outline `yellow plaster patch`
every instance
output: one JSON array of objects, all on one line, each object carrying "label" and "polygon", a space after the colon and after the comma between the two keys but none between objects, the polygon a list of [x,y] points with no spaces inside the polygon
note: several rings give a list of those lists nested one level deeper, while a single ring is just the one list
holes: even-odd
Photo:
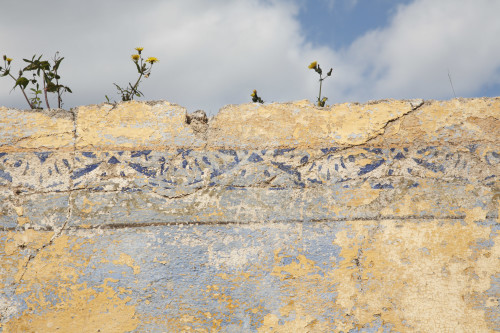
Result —
[{"label": "yellow plaster patch", "polygon": [[471,192],[469,191],[473,191],[475,188],[476,187],[472,184],[467,184],[465,190]]},{"label": "yellow plaster patch", "polygon": [[24,211],[22,206],[15,206],[14,209],[16,213],[18,216],[22,216],[23,215],[23,211]]},{"label": "yellow plaster patch", "polygon": [[77,109],[77,126],[78,138],[76,143],[77,149],[84,149],[88,147],[112,149],[140,149],[137,147],[162,147],[175,145],[180,146],[196,146],[198,140],[190,126],[186,122],[186,109],[164,101],[153,105],[136,101],[130,101],[113,106],[109,105],[99,105],[83,106]]},{"label": "yellow plaster patch", "polygon": [[113,260],[113,264],[118,265],[124,265],[128,266],[133,269],[133,272],[135,275],[140,273],[141,269],[140,270],[140,266],[136,265],[135,262],[131,256],[127,254],[123,253],[121,253],[119,259],[117,260]]},{"label": "yellow plaster patch", "polygon": [[[95,332],[120,331],[130,331],[136,328],[139,320],[135,317],[135,306],[127,304],[132,300],[128,297],[124,298],[108,284],[118,281],[111,279],[105,279],[103,284],[92,287],[87,286],[86,282],[79,284],[78,279],[82,276],[91,259],[90,255],[81,250],[84,243],[93,243],[89,240],[68,236],[63,234],[57,237],[49,244],[54,232],[44,232],[27,230],[22,233],[9,233],[3,248],[5,255],[0,254],[2,258],[2,270],[6,268],[11,272],[15,272],[17,267],[16,279],[20,283],[15,293],[22,295],[27,307],[22,313],[5,323],[3,328],[7,332],[18,332],[91,331]],[[28,262],[28,257],[20,257],[15,247],[21,244],[38,251]]]},{"label": "yellow plaster patch", "polygon": [[17,218],[17,224],[20,226],[22,226],[30,222],[30,218],[21,216]]},{"label": "yellow plaster patch", "polygon": [[168,262],[164,260],[158,260],[156,256],[153,260],[153,262],[161,263],[162,264],[166,265]]},{"label": "yellow plaster patch", "polygon": [[395,119],[411,111],[412,107],[410,103],[405,101],[389,100],[368,104],[354,104],[348,103],[335,105],[329,108],[318,108],[306,101],[302,101],[291,103],[276,103],[258,106],[252,103],[235,106],[227,106],[221,110],[211,122],[211,126],[214,136],[209,138],[209,146],[250,146],[254,147],[271,146],[294,146],[305,147],[330,145],[334,143],[342,145],[357,144],[362,144],[375,136],[384,132],[384,127],[387,122]]},{"label": "yellow plaster patch", "polygon": [[387,134],[384,138],[380,138],[373,144],[380,144],[384,142],[391,144],[411,143],[417,141],[430,143],[437,142],[445,142],[448,144],[455,142],[461,143],[471,141],[482,141],[482,146],[488,142],[493,142],[497,141],[496,134],[500,132],[500,97],[488,98],[458,99],[447,101],[429,101],[420,107],[418,111],[403,118],[401,122],[394,123],[395,129],[387,128]]},{"label": "yellow plaster patch", "polygon": [[49,149],[54,149],[72,146],[74,137],[73,130],[73,122],[70,115],[63,117],[51,117],[45,112],[31,110],[27,111],[11,109],[3,109],[0,125],[2,136],[0,144],[0,151],[23,149],[38,149],[42,148]]},{"label": "yellow plaster patch", "polygon": [[413,215],[417,213],[431,209],[431,203],[423,198],[419,197],[415,195],[413,196],[410,194],[405,194],[402,200],[395,204],[394,208],[386,207],[380,211],[382,215],[387,215],[406,216]]},{"label": "yellow plaster patch", "polygon": [[340,256],[344,258],[339,267],[332,275],[337,286],[338,296],[336,302],[354,322],[362,326],[373,321],[376,314],[386,323],[393,325],[395,330],[402,331],[432,332],[438,327],[443,331],[458,332],[489,332],[490,324],[485,320],[484,311],[467,300],[483,293],[490,287],[492,275],[496,274],[499,266],[500,236],[494,238],[495,244],[492,255],[481,255],[491,252],[488,248],[473,249],[476,242],[490,237],[491,228],[479,226],[474,223],[465,225],[440,221],[398,224],[394,221],[382,221],[379,226],[372,222],[356,221],[347,229],[337,233],[335,243],[342,248]]},{"label": "yellow plaster patch", "polygon": [[288,265],[278,265],[286,256],[280,254],[280,249],[275,250],[274,258],[275,262],[271,275],[278,276],[282,280],[291,278],[295,278],[302,277],[306,275],[315,275],[319,270],[314,261],[308,259],[303,255],[298,255],[297,258],[298,262],[294,260]]},{"label": "yellow plaster patch", "polygon": [[15,318],[5,324],[6,331],[31,332],[52,332],[56,331],[67,332],[122,332],[134,330],[140,322],[135,316],[135,307],[127,304],[131,300],[130,297],[120,298],[114,289],[108,285],[108,280],[103,284],[95,287],[102,289],[102,293],[92,288],[87,287],[85,283],[81,284],[63,285],[59,288],[66,288],[67,295],[62,301],[58,302],[55,306],[51,306],[50,302],[43,303],[47,308],[39,309],[44,313],[40,314],[33,314],[25,311],[21,317]]},{"label": "yellow plaster patch", "polygon": [[486,219],[486,216],[488,212],[488,210],[484,210],[480,207],[475,207],[472,209],[463,209],[462,211],[466,213],[465,222],[469,224],[476,221],[482,221]]},{"label": "yellow plaster patch", "polygon": [[42,232],[31,229],[26,230],[21,232],[9,232],[7,235],[6,241],[4,245],[4,251],[7,256],[13,255],[21,248],[28,248],[32,250],[38,250],[44,245],[48,243],[54,234],[53,232]]},{"label": "yellow plaster patch", "polygon": [[361,159],[356,159],[355,164],[361,166],[365,166],[373,162],[373,160],[368,158],[365,158]]},{"label": "yellow plaster patch", "polygon": [[308,314],[307,311],[304,313],[298,308],[297,308],[293,319],[280,322],[278,317],[271,313],[266,315],[263,320],[262,326],[258,328],[257,332],[261,333],[268,332],[279,333],[302,332],[329,332],[331,328],[329,328],[327,324],[320,321],[316,318]]},{"label": "yellow plaster patch", "polygon": [[366,205],[371,203],[379,197],[381,189],[372,189],[369,183],[365,182],[359,189],[352,191],[352,197],[346,204],[350,207],[357,207],[362,205]]},{"label": "yellow plaster patch", "polygon": [[98,205],[101,203],[99,202],[94,202],[90,200],[86,197],[83,197],[83,202],[81,210],[84,213],[88,214],[92,212],[94,206]]}]

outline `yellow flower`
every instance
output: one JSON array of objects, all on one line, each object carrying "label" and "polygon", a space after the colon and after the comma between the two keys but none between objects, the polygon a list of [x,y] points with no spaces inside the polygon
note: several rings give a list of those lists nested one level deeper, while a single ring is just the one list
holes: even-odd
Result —
[{"label": "yellow flower", "polygon": [[257,91],[254,89],[252,94],[250,95],[253,97],[255,97],[257,95]]},{"label": "yellow flower", "polygon": [[136,50],[140,53],[143,49],[143,47],[136,47],[135,50]]},{"label": "yellow flower", "polygon": [[150,57],[145,61],[152,64],[158,62],[159,60],[155,57]]},{"label": "yellow flower", "polygon": [[6,58],[7,63],[10,64],[13,59],[11,58]]},{"label": "yellow flower", "polygon": [[315,69],[317,65],[317,61],[315,61],[311,63],[308,67],[310,69]]},{"label": "yellow flower", "polygon": [[131,58],[134,59],[132,60],[136,62],[137,61],[140,59],[140,55],[138,54],[135,54],[131,55]]}]

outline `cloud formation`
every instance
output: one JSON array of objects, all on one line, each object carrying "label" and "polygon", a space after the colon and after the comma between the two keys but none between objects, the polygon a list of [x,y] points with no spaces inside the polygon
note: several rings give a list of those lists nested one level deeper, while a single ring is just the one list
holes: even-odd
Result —
[{"label": "cloud formation", "polygon": [[[331,103],[387,98],[453,98],[447,74],[450,69],[457,95],[472,96],[479,94],[485,85],[500,85],[500,44],[495,41],[500,32],[500,21],[495,16],[500,10],[500,2],[495,0],[418,0],[399,7],[388,26],[369,31],[346,48],[334,49],[328,46],[313,46],[304,34],[304,22],[300,20],[301,1],[279,0],[206,1],[198,0],[170,1],[154,0],[139,2],[129,0],[87,1],[45,1],[12,2],[3,6],[4,11],[18,15],[6,15],[0,23],[0,52],[14,58],[13,70],[23,66],[21,58],[42,53],[49,58],[58,50],[65,59],[61,66],[62,83],[70,86],[75,93],[64,95],[65,107],[104,102],[104,94],[119,100],[112,82],[123,86],[136,79],[136,70],[130,58],[136,46],[144,46],[144,56],[157,56],[161,62],[154,66],[151,76],[139,86],[148,100],[163,99],[185,106],[190,110],[203,109],[214,115],[224,104],[249,102],[251,91],[255,88],[266,102],[308,99],[314,101],[318,89],[317,74],[306,68],[311,61],[317,60],[324,69],[334,66],[334,75],[323,84],[323,91]],[[9,92],[14,82],[7,78],[0,78],[0,105],[26,108],[20,91]],[[18,13],[24,13],[21,21]]]},{"label": "cloud formation", "polygon": [[[500,20],[495,18],[500,10],[500,2],[493,0],[464,1],[448,0],[435,1],[429,0],[418,0],[406,6],[401,6],[388,27],[369,32],[354,42],[341,56],[345,68],[349,68],[353,71],[345,75],[351,75],[350,89],[344,90],[347,96],[356,99],[379,98],[383,97],[406,98],[420,97],[429,98],[451,98],[453,95],[448,76],[448,68],[451,74],[457,95],[462,96],[473,96],[479,93],[485,85],[500,84],[500,43],[493,41],[500,33]],[[339,79],[337,84],[343,81]]]}]

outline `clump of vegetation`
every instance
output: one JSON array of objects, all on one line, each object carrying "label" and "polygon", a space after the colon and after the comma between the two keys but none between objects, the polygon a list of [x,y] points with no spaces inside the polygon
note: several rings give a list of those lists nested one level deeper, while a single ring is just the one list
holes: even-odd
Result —
[{"label": "clump of vegetation", "polygon": [[[118,91],[121,96],[122,101],[129,101],[134,99],[134,97],[139,97],[144,96],[142,92],[137,89],[140,83],[142,78],[149,78],[153,64],[159,61],[156,57],[150,57],[145,60],[142,57],[143,47],[137,47],[134,49],[138,52],[130,56],[135,65],[137,69],[139,76],[137,80],[133,86],[130,82],[126,88],[121,88],[118,84],[114,83]],[[109,97],[106,94],[106,98],[109,103]]]},{"label": "clump of vegetation", "polygon": [[[58,71],[61,63],[64,58],[59,57],[59,52],[56,53],[53,59],[53,64],[46,60],[42,60],[42,54],[37,59],[35,53],[31,60],[23,59],[28,65],[19,71],[17,79],[11,73],[11,63],[13,59],[3,55],[4,67],[0,67],[0,77],[9,76],[15,81],[14,89],[19,86],[25,98],[31,109],[41,109],[42,101],[39,95],[43,94],[47,108],[50,108],[47,93],[57,93],[58,108],[62,108],[62,94],[65,92],[73,93],[70,88],[59,83],[60,77]],[[34,86],[29,89],[34,97],[28,98],[26,90],[30,84]],[[25,77],[25,72],[32,72],[34,78],[30,79]],[[43,91],[40,86],[39,79],[41,79],[43,86]]]},{"label": "clump of vegetation", "polygon": [[313,61],[308,67],[309,69],[313,69],[318,73],[320,77],[319,81],[320,83],[319,90],[319,94],[317,100],[317,105],[320,107],[324,107],[326,102],[329,99],[326,97],[321,98],[322,84],[323,80],[330,76],[331,76],[333,69],[331,68],[324,78],[322,75],[323,73],[321,68],[317,62],[318,61]]},{"label": "clump of vegetation", "polygon": [[257,103],[257,102],[262,104],[265,102],[257,95],[257,91],[254,89],[251,95],[253,103]]}]

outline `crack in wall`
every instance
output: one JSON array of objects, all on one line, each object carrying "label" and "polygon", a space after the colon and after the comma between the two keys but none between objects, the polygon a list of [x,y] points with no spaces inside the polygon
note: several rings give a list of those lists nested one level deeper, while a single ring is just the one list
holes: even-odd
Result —
[{"label": "crack in wall", "polygon": [[[372,216],[346,217],[311,219],[272,219],[264,221],[260,220],[252,220],[244,221],[238,220],[202,221],[189,221],[183,220],[163,222],[159,221],[153,222],[141,222],[108,223],[97,225],[87,225],[83,226],[75,225],[67,227],[64,231],[68,232],[75,231],[102,230],[117,229],[159,227],[184,226],[205,225],[247,225],[256,224],[261,225],[266,223],[277,224],[292,224],[315,223],[333,223],[363,221],[375,221],[379,222],[386,221],[460,221],[466,218],[466,214],[448,215],[444,216],[426,215],[386,215],[378,214]],[[497,214],[487,214],[485,220],[491,220],[492,225],[500,226],[500,223],[494,221],[500,216]],[[51,225],[37,229],[39,231],[51,232],[55,230]],[[3,228],[2,231],[20,231],[16,226],[9,228]],[[50,241],[39,250],[52,244]]]},{"label": "crack in wall", "polygon": [[[35,249],[34,253],[30,253],[27,259],[25,264],[23,265],[22,272],[17,282],[15,282],[14,293],[16,293],[23,280],[24,276],[29,268],[30,263],[34,260],[41,251],[48,247],[52,245],[56,239],[60,237],[62,233],[67,227],[71,219],[72,213],[72,209],[74,202],[72,199],[72,193],[73,181],[70,176],[68,183],[67,191],[69,192],[68,198],[66,219],[61,227],[57,230],[53,227],[54,234],[48,242],[37,249]],[[76,118],[75,113],[70,111],[72,115],[73,124],[73,132],[72,130],[73,138],[72,163],[69,174],[72,174],[75,163],[76,151]]]},{"label": "crack in wall", "polygon": [[[37,254],[50,245],[65,231],[79,229],[89,229],[70,225],[73,212],[72,210],[75,203],[76,193],[91,190],[87,188],[74,189],[74,179],[70,177],[66,191],[41,191],[28,193],[27,195],[36,194],[68,193],[66,219],[60,228],[48,227],[42,230],[50,230],[55,232],[50,241],[39,248],[29,255],[23,267],[23,271],[16,287],[21,283],[31,261],[36,258]],[[384,135],[388,127],[393,123],[406,117],[426,104],[424,100],[410,101],[411,109],[395,118],[389,120],[378,130],[376,135],[369,137],[361,143],[340,147],[333,152],[311,158],[305,163],[298,166],[298,168],[306,168],[312,164],[330,156],[338,154],[360,146],[364,146]],[[265,188],[270,189],[283,186],[272,186],[271,183],[276,179],[278,174],[268,179],[249,186],[245,185],[230,185],[208,186],[195,187],[191,192],[172,196],[159,193],[149,186],[135,187],[139,189],[149,189],[154,194],[169,200],[182,199],[196,194],[206,189],[217,190],[230,187],[237,188]],[[71,147],[72,162],[69,176],[73,173],[76,162],[77,146],[79,138],[79,128],[77,120],[77,112],[70,110],[74,131],[17,138],[11,144],[18,144],[26,140],[31,139],[54,137],[68,134],[72,134],[73,140]],[[307,220],[319,222],[335,222],[360,219],[365,220],[381,220],[429,219],[463,219],[466,215],[454,216],[404,216],[384,216],[380,215],[364,218],[345,218],[317,220]],[[150,222],[146,223],[125,223],[107,224],[90,228],[95,229],[101,228],[108,229],[132,227],[160,226],[165,225],[175,225],[182,222]],[[208,148],[211,121],[208,121],[203,129],[202,137],[195,133],[204,143],[202,150]],[[226,221],[208,222],[198,222],[202,224],[236,224],[242,222]],[[305,222],[300,220],[273,221],[268,222],[279,223],[288,222],[286,223]],[[387,176],[381,175],[375,179],[392,178],[407,178],[403,176]],[[94,192],[105,193],[113,193],[124,192],[121,190],[105,190]],[[457,180],[464,181],[455,177],[449,179],[439,178],[449,183],[452,179],[456,184]],[[184,153],[179,151],[170,161],[174,161]],[[428,177],[422,177],[416,174],[411,176],[423,179],[431,179]],[[108,113],[118,106],[113,103],[111,109],[107,110]],[[18,230],[18,228],[3,228],[3,230]],[[300,187],[286,186],[287,189],[295,189]],[[201,129],[192,128],[193,132],[200,132]],[[494,218],[499,216],[490,215],[486,218]],[[318,186],[307,186],[304,188],[315,188]],[[190,119],[188,114],[185,119]],[[256,222],[243,222],[247,223],[258,223]],[[358,177],[362,179],[367,177]]]}]

